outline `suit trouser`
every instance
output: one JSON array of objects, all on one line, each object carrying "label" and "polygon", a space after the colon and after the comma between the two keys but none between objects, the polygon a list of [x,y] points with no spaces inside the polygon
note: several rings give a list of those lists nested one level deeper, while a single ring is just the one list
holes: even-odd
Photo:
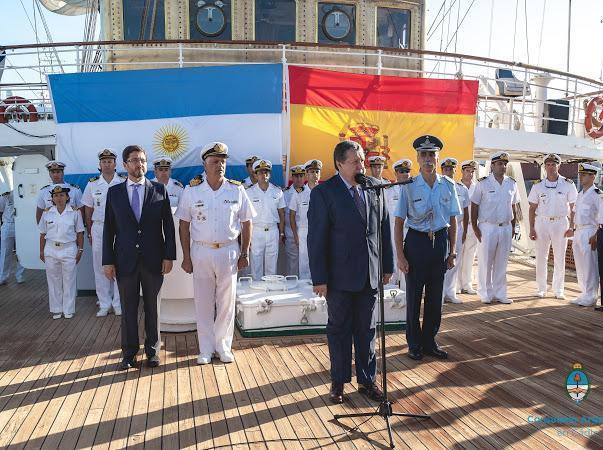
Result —
[{"label": "suit trouser", "polygon": [[377,294],[377,290],[371,288],[367,280],[366,286],[360,291],[343,291],[328,287],[327,292],[328,322],[326,327],[331,368],[331,381],[338,383],[346,383],[351,381],[352,342],[355,350],[356,377],[359,384],[370,384],[374,382],[376,377],[375,336],[375,326],[373,315]]},{"label": "suit trouser", "polygon": [[102,258],[103,222],[94,221],[92,227],[92,245],[93,265],[96,291],[100,309],[110,309],[112,306],[114,310],[121,310],[119,292],[116,281],[112,282],[105,277],[102,262]]},{"label": "suit trouser", "polygon": [[547,287],[548,261],[549,250],[552,244],[554,260],[554,267],[552,283],[553,291],[555,295],[561,295],[564,291],[565,261],[565,257],[567,246],[567,239],[565,235],[569,225],[568,217],[563,217],[552,220],[543,217],[537,216],[535,222],[535,229],[537,237],[535,242],[536,264],[536,278],[538,291],[546,293]]},{"label": "suit trouser", "polygon": [[[443,297],[446,298],[452,299],[456,297],[458,281],[459,267],[457,263],[452,269],[446,271],[444,279],[443,292]],[[461,255],[463,245],[462,240],[463,230],[462,215],[461,220],[457,219],[457,227],[456,248],[455,253],[456,251],[457,257],[456,262],[460,261],[458,255]]]},{"label": "suit trouser", "polygon": [[191,257],[193,264],[193,281],[196,313],[197,319],[197,331],[200,355],[211,355],[216,351],[221,354],[231,351],[234,329],[237,264],[239,253],[238,243],[234,240],[232,244],[216,249],[207,247],[200,243],[193,242],[191,250]]},{"label": "suit trouser", "polygon": [[145,336],[144,346],[147,357],[155,356],[159,350],[161,346],[158,325],[158,310],[159,294],[163,281],[163,275],[159,273],[152,273],[144,266],[139,256],[135,270],[127,274],[120,274],[117,268],[117,283],[119,291],[122,312],[121,321],[121,345],[124,359],[133,358],[138,352],[140,347],[138,331],[138,313],[141,287],[144,312]]},{"label": "suit trouser", "polygon": [[598,231],[595,225],[594,227],[580,228],[575,231],[572,245],[576,270],[577,279],[581,292],[575,301],[585,306],[595,305],[599,286],[598,263],[598,253],[596,249],[592,250],[589,243],[589,238]]},{"label": "suit trouser", "polygon": [[[435,237],[433,241],[429,238],[427,233],[419,232],[413,229],[409,229],[405,238],[404,253],[409,265],[409,271],[406,275],[406,335],[409,351],[430,350],[436,346],[435,337],[439,329],[441,321],[442,299],[443,282],[446,269],[446,257],[448,246],[448,236],[447,227],[435,232]],[[423,321],[423,325],[421,328],[420,319],[421,300],[423,295],[425,289]]]},{"label": "suit trouser", "polygon": [[49,305],[51,314],[75,314],[76,286],[76,266],[77,246],[75,241],[57,246],[52,241],[46,241],[44,253],[49,296]]},{"label": "suit trouser", "polygon": [[298,228],[299,250],[299,278],[305,280],[311,280],[311,275],[309,265],[309,259],[307,243],[308,228],[303,227]]},{"label": "suit trouser", "polygon": [[[0,282],[8,280],[10,273],[12,254],[15,248],[15,234],[14,223],[5,222],[1,227],[0,238]],[[17,281],[22,281],[23,279],[24,270],[17,257],[15,275]]]},{"label": "suit trouser", "polygon": [[478,224],[482,235],[480,246],[478,246],[478,295],[483,302],[488,302],[494,299],[507,300],[507,280],[506,276],[508,263],[509,254],[512,244],[512,235],[511,222],[501,225],[482,222]]},{"label": "suit trouser", "polygon": [[261,224],[253,224],[253,227],[250,252],[251,254],[251,274],[254,280],[260,280],[263,275],[272,275],[276,274],[276,269],[278,256],[279,242],[279,230],[276,224],[269,225]]},{"label": "suit trouser", "polygon": [[478,248],[479,241],[477,239],[470,223],[469,222],[465,241],[463,244],[460,259],[460,263],[458,271],[459,273],[459,284],[461,289],[466,290],[473,290],[473,265]]}]

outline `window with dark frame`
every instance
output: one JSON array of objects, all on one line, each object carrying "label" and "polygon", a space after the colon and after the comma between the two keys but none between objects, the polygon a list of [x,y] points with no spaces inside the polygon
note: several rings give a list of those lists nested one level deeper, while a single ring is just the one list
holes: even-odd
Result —
[{"label": "window with dark frame", "polygon": [[355,45],[356,41],[356,5],[333,3],[318,3],[318,43],[335,44],[346,44]]},{"label": "window with dark frame", "polygon": [[409,49],[411,12],[405,9],[377,7],[377,46],[385,48],[400,48]]},{"label": "window with dark frame", "polygon": [[255,40],[265,42],[295,42],[296,34],[296,4],[295,0],[255,0]]},{"label": "window with dark frame", "polygon": [[231,0],[190,0],[189,7],[190,39],[194,40],[209,41],[227,41],[232,39],[231,8]]},{"label": "window with dark frame", "polygon": [[123,16],[124,40],[161,40],[165,39],[165,11],[164,6],[165,0],[123,0]]}]

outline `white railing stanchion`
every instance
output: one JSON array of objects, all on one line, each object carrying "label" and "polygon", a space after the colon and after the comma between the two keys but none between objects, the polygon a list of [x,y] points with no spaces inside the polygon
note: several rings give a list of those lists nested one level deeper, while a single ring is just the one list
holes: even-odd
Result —
[{"label": "white railing stanchion", "polygon": [[524,68],[524,76],[522,90],[522,105],[521,116],[520,129],[525,129],[525,99],[527,91],[527,81],[528,73],[527,68]]},{"label": "white railing stanchion", "polygon": [[383,53],[381,49],[378,49],[377,54],[377,75],[381,75],[382,73],[383,64],[382,63],[382,53]]},{"label": "white railing stanchion", "polygon": [[179,43],[178,44],[178,52],[179,52],[178,56],[178,60],[179,68],[182,68],[184,64],[183,51],[183,46],[181,42]]},{"label": "white railing stanchion", "polygon": [[575,79],[575,83],[573,97],[573,106],[572,110],[571,127],[571,136],[575,136],[575,115],[576,111],[577,95],[577,79]]}]

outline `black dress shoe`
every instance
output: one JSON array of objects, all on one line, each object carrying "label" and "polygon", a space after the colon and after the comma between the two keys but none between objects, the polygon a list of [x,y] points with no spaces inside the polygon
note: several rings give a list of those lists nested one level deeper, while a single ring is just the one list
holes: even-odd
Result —
[{"label": "black dress shoe", "polygon": [[409,350],[408,355],[408,357],[414,360],[418,361],[422,359],[423,357],[423,355],[421,351],[417,350]]},{"label": "black dress shoe", "polygon": [[428,355],[433,356],[439,359],[446,359],[448,358],[448,354],[447,352],[442,350],[437,347],[436,347],[429,350],[425,350],[424,353]]},{"label": "black dress shoe", "polygon": [[370,399],[377,402],[382,402],[384,399],[384,395],[380,387],[375,383],[371,383],[373,384],[360,385],[358,392],[364,395]]},{"label": "black dress shoe", "polygon": [[339,404],[343,403],[343,395],[344,385],[345,384],[341,383],[332,382],[329,398],[330,402],[335,404]]},{"label": "black dress shoe", "polygon": [[159,366],[160,364],[160,358],[156,355],[155,355],[151,357],[147,357],[147,361],[146,363],[147,367],[151,368],[155,368]]},{"label": "black dress shoe", "polygon": [[137,367],[137,363],[135,358],[124,358],[120,363],[118,367],[118,370],[122,371],[130,369],[135,368]]}]

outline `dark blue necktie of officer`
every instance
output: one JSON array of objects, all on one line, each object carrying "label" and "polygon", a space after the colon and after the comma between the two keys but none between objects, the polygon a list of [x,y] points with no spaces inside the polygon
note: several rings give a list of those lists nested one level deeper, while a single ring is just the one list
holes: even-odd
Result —
[{"label": "dark blue necktie of officer", "polygon": [[350,189],[351,189],[353,197],[354,202],[356,206],[359,211],[364,222],[366,223],[367,221],[366,207],[364,202],[359,195],[357,187],[352,186]]}]

